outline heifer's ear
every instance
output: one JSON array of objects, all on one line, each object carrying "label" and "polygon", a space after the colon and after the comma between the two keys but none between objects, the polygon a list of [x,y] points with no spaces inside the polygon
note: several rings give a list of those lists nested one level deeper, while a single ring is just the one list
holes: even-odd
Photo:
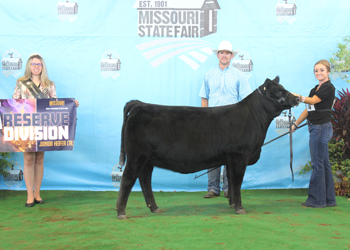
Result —
[{"label": "heifer's ear", "polygon": [[268,78],[267,77],[264,83],[264,84],[259,87],[261,92],[261,93],[265,95],[266,92],[269,87],[268,88],[269,84],[270,86],[271,80]]},{"label": "heifer's ear", "polygon": [[276,83],[279,83],[280,78],[278,77],[280,76],[275,76],[277,77],[273,80],[272,81]]},{"label": "heifer's ear", "polygon": [[270,82],[272,81],[268,78],[267,77],[264,83],[264,87],[265,86]]}]

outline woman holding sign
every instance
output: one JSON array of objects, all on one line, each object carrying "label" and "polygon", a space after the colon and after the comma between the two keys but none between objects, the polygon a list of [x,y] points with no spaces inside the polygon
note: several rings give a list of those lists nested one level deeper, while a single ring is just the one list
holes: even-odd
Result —
[{"label": "woman holding sign", "polygon": [[[55,84],[48,78],[46,65],[42,57],[38,54],[32,54],[27,61],[24,76],[18,79],[13,95],[13,99],[34,99],[53,98],[57,98],[56,93]],[[23,171],[27,192],[27,201],[25,205],[27,207],[32,207],[36,204],[43,204],[44,202],[40,195],[40,189],[43,177],[44,169],[44,152],[24,152],[24,162]],[[79,106],[79,102],[75,100],[77,107]]]},{"label": "woman holding sign", "polygon": [[309,142],[312,170],[309,187],[307,200],[301,204],[304,207],[322,208],[327,207],[336,206],[335,191],[332,171],[329,160],[328,143],[333,134],[333,131],[331,121],[331,111],[333,106],[335,95],[335,88],[332,84],[329,77],[330,69],[330,63],[326,60],[319,60],[314,66],[314,73],[316,78],[319,82],[310,92],[308,97],[293,94],[300,97],[300,101],[307,104],[305,109],[296,121],[292,127],[293,133],[303,121],[307,118],[310,137]]}]

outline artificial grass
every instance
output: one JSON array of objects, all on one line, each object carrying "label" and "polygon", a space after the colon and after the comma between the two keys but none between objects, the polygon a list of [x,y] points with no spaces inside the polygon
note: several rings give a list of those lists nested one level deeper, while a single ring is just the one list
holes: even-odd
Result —
[{"label": "artificial grass", "polygon": [[41,197],[45,200],[45,204],[38,204],[31,208],[25,207],[26,191],[16,191],[0,190],[0,249],[141,249],[263,249],[345,249],[350,248],[350,230],[349,207],[350,203],[345,197],[337,197],[338,206],[320,209],[304,208],[299,205],[307,198],[307,189],[288,189],[286,190],[250,190],[242,191],[242,203],[248,214],[239,216],[229,207],[227,199],[221,196],[211,199],[203,199],[205,192],[155,192],[155,198],[162,213],[158,214],[151,213],[145,203],[142,192],[132,192],[129,199],[126,210],[129,220],[118,220],[115,205],[118,192],[49,191],[42,191]]}]

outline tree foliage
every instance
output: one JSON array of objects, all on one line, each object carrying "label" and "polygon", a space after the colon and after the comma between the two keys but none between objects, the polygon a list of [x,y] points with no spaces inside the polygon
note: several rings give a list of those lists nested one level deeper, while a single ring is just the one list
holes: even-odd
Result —
[{"label": "tree foliage", "polygon": [[347,37],[344,37],[342,42],[340,42],[337,46],[337,51],[334,53],[332,58],[330,58],[331,68],[331,75],[332,75],[334,79],[341,78],[349,83],[350,83],[350,76],[349,78],[350,70],[350,36],[345,36]]},{"label": "tree foliage", "polygon": [[6,176],[9,173],[6,170],[11,167],[11,162],[10,164],[9,160],[11,157],[10,153],[0,153],[0,175]]}]

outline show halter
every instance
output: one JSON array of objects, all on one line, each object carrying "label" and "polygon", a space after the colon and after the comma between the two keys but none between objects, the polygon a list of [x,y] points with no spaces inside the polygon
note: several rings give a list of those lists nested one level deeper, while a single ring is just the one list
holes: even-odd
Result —
[{"label": "show halter", "polygon": [[269,96],[269,93],[266,92],[266,95],[263,94],[260,89],[261,86],[257,88],[258,93],[260,94],[264,97],[279,103],[279,104],[284,105],[286,99],[290,93],[290,92],[286,90],[287,93],[285,97],[280,97],[279,99],[275,99]]}]

